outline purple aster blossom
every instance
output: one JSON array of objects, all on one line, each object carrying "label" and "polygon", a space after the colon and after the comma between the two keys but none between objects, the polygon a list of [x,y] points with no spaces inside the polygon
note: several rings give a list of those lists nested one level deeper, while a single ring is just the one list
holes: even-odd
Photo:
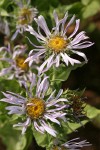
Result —
[{"label": "purple aster blossom", "polygon": [[[49,29],[45,20],[43,16],[41,15],[37,18],[34,19],[38,27],[37,31],[36,31],[30,26],[27,27],[26,30],[27,31],[31,34],[36,37],[37,41],[42,45],[36,45],[29,40],[31,43],[35,48],[34,49],[30,51],[29,55],[25,62],[30,62],[30,66],[31,65],[34,59],[34,58],[39,57],[42,55],[44,55],[44,60],[46,55],[46,57],[48,57],[40,67],[39,69],[40,73],[42,73],[46,71],[53,65],[54,65],[59,68],[60,62],[61,59],[66,65],[67,67],[70,63],[72,65],[81,63],[80,61],[73,58],[71,58],[71,54],[76,54],[80,56],[87,62],[87,60],[86,56],[83,52],[77,51],[75,50],[78,50],[89,47],[93,45],[93,43],[86,39],[90,38],[84,34],[86,33],[83,31],[82,31],[77,34],[76,34],[79,28],[80,20],[78,19],[76,20],[76,24],[75,28],[73,32],[70,36],[67,36],[67,32],[69,28],[74,21],[75,20],[75,16],[74,14],[66,26],[66,22],[68,17],[68,11],[65,15],[63,19],[59,20],[58,17],[58,16],[55,11],[53,12],[55,23],[55,27],[53,27],[51,31]],[[36,52],[35,54],[33,53]]]},{"label": "purple aster blossom", "polygon": [[[24,79],[24,80],[28,81],[26,80],[29,79],[29,75],[30,77],[32,73],[31,72],[29,69],[29,67],[28,63],[24,63],[24,62],[26,58],[25,54],[27,49],[27,46],[25,45],[16,45],[12,50],[10,44],[8,44],[8,47],[1,47],[0,50],[1,55],[0,60],[8,63],[9,65],[8,67],[4,68],[1,70],[0,71],[0,76],[6,76],[8,80],[9,79],[13,79],[15,77],[17,79],[19,79],[19,81]],[[36,66],[33,67],[36,68]]]},{"label": "purple aster blossom", "polygon": [[72,150],[80,150],[82,147],[86,146],[90,146],[92,144],[88,144],[90,143],[86,141],[88,140],[78,141],[80,142],[76,141],[80,139],[79,138],[75,138],[75,139],[70,140],[67,142],[61,145],[67,149]]},{"label": "purple aster blossom", "polygon": [[54,144],[55,146],[52,146],[54,147],[50,150],[79,150],[83,147],[92,145],[88,143],[90,142],[87,142],[87,140],[79,141],[80,138],[75,138],[71,140],[70,140],[65,143],[60,145],[61,146],[57,146],[59,143],[60,142],[56,139],[54,142],[55,142]]},{"label": "purple aster blossom", "polygon": [[[23,84],[26,90],[26,92],[28,96],[27,98],[22,96],[18,94],[13,93],[8,91],[2,94],[6,97],[0,100],[2,101],[13,105],[9,106],[8,105],[5,109],[9,111],[8,114],[17,114],[21,115],[26,116],[26,118],[25,122],[16,124],[15,123],[14,127],[18,127],[18,126],[22,127],[22,134],[24,134],[30,124],[32,124],[37,131],[43,134],[46,132],[50,134],[55,137],[57,133],[50,124],[51,123],[55,123],[59,125],[60,127],[60,119],[66,120],[65,119],[65,115],[67,114],[63,111],[66,106],[64,103],[64,102],[68,100],[64,98],[60,98],[61,95],[63,91],[61,88],[56,96],[55,97],[55,91],[52,92],[51,95],[47,96],[46,94],[48,90],[49,86],[48,77],[46,76],[45,75],[43,79],[40,77],[37,82],[37,79],[34,75],[31,79],[31,83],[29,88],[24,80],[23,83]],[[36,89],[34,94],[32,93],[34,87]]]},{"label": "purple aster blossom", "polygon": [[35,7],[31,7],[30,2],[30,0],[21,1],[19,0],[15,0],[15,2],[18,6],[18,14],[15,15],[17,16],[15,16],[17,20],[15,21],[17,22],[16,27],[16,31],[12,37],[12,41],[13,40],[17,37],[18,33],[24,34],[23,33],[25,30],[26,26],[32,24],[33,20],[36,16],[38,13],[37,9]]}]

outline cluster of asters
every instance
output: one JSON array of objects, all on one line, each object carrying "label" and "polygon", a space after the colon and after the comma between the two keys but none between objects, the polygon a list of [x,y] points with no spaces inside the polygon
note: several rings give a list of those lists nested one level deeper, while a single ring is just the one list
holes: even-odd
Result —
[{"label": "cluster of asters", "polygon": [[[50,32],[46,22],[43,16],[41,15],[36,18],[37,10],[33,8],[28,7],[28,3],[24,8],[20,2],[20,8],[21,10],[18,19],[17,26],[17,30],[14,36],[14,38],[16,37],[18,32],[24,32],[24,30],[28,32],[34,36],[38,42],[38,46],[34,43],[28,38],[30,42],[33,46],[33,48],[27,56],[26,50],[27,50],[26,45],[17,45],[12,50],[9,44],[8,47],[1,47],[0,50],[1,55],[0,60],[10,64],[8,67],[1,70],[0,72],[0,76],[6,75],[8,79],[16,78],[26,91],[26,97],[9,91],[3,93],[4,97],[0,100],[11,105],[5,108],[8,112],[9,115],[17,114],[21,116],[26,120],[23,122],[19,122],[18,124],[14,124],[14,127],[22,127],[22,134],[25,133],[29,126],[33,126],[33,128],[42,134],[47,133],[56,139],[57,135],[57,131],[53,126],[53,124],[57,124],[60,128],[62,121],[66,122],[67,110],[69,106],[67,98],[62,98],[63,89],[59,89],[58,93],[55,88],[52,92],[48,92],[51,86],[49,80],[49,76],[46,75],[46,71],[48,71],[52,66],[57,67],[61,66],[62,61],[66,66],[66,70],[68,65],[81,64],[79,60],[72,58],[72,54],[76,54],[83,58],[83,59],[87,64],[87,59],[84,53],[76,50],[89,47],[94,44],[88,40],[88,36],[86,36],[84,31],[82,31],[77,34],[79,27],[80,21],[78,18],[76,21],[76,25],[74,30],[71,35],[67,36],[67,32],[69,28],[75,20],[75,14],[68,22],[68,11],[65,15],[60,21],[55,10],[53,13],[55,22],[55,25]],[[85,141],[77,142],[77,138],[60,145],[57,143],[53,145],[52,150],[63,150],[68,149],[72,150],[79,149],[84,146],[88,146],[88,142]],[[33,17],[37,25],[37,31],[32,26],[28,25],[33,21]],[[36,66],[37,62],[41,57],[43,62],[40,66]],[[34,74],[32,71],[32,66],[34,69],[34,65],[38,73]],[[73,113],[76,109],[74,101],[72,105],[73,109]],[[79,113],[79,110],[76,111]],[[81,108],[81,101],[80,106]]]}]

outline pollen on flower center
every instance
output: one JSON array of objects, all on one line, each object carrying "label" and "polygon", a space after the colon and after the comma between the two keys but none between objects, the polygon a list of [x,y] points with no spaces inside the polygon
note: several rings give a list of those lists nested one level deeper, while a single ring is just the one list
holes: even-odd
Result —
[{"label": "pollen on flower center", "polygon": [[48,42],[48,47],[55,52],[58,53],[62,51],[66,48],[68,41],[67,43],[67,39],[66,41],[63,37],[59,36],[55,36],[51,38]]},{"label": "pollen on flower center", "polygon": [[29,102],[28,102],[26,107],[27,113],[32,119],[36,119],[41,118],[45,110],[45,104],[43,100],[38,98],[33,98],[29,100],[31,101]]},{"label": "pollen on flower center", "polygon": [[15,60],[16,62],[16,66],[17,66],[21,69],[25,71],[27,71],[29,67],[28,64],[29,63],[24,63],[26,58],[23,56],[18,56],[18,58],[17,56]]}]

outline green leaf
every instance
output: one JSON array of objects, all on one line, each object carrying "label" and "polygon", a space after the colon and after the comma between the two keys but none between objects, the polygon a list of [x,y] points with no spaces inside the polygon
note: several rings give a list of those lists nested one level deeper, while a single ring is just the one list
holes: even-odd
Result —
[{"label": "green leaf", "polygon": [[65,139],[67,135],[73,132],[76,132],[78,128],[85,125],[89,120],[83,120],[85,121],[80,121],[80,123],[75,122],[63,121],[60,122],[61,124],[60,128],[59,126],[54,124],[54,128],[55,128],[58,134],[57,137],[59,139]]},{"label": "green leaf", "polygon": [[72,3],[68,5],[62,5],[64,6],[60,5],[57,9],[57,10],[60,16],[61,16],[62,13],[62,17],[66,11],[69,11],[70,14],[75,14],[79,15],[83,7],[82,3],[80,2],[74,2],[76,3]]},{"label": "green leaf", "polygon": [[18,131],[13,129],[12,125],[8,122],[9,123],[7,123],[1,128],[0,129],[0,136],[2,139],[3,143],[7,146],[7,150],[23,150],[25,148],[26,144],[26,137],[21,135],[21,132]]},{"label": "green leaf", "polygon": [[63,123],[63,125],[64,129],[67,135],[68,134],[69,134],[73,132],[77,131],[77,129],[83,125],[84,125],[90,120],[85,120],[80,122],[83,124],[77,123],[68,122],[66,123],[67,122]]},{"label": "green leaf", "polygon": [[9,15],[5,9],[1,8],[0,9],[0,15],[3,16],[9,16]]},{"label": "green leaf", "polygon": [[55,68],[52,70],[51,71],[52,73],[50,79],[51,77],[51,82],[55,82],[55,81],[59,83],[59,82],[64,81],[66,81],[68,78],[72,70],[74,70],[78,68],[78,67],[82,67],[85,63],[80,63],[82,64],[76,64],[73,66],[69,65],[67,68],[66,66],[62,64],[62,65],[59,66],[61,67]]},{"label": "green leaf", "polygon": [[92,119],[92,123],[95,124],[93,125],[100,129],[100,112],[96,117]]},{"label": "green leaf", "polygon": [[100,110],[90,105],[86,105],[86,108],[85,106],[84,111],[86,111],[86,115],[89,119],[93,119],[94,118],[99,114],[100,114]]},{"label": "green leaf", "polygon": [[4,4],[5,0],[0,0],[0,6],[2,6]]},{"label": "green leaf", "polygon": [[[8,9],[10,10],[9,8],[11,8],[9,7],[10,6],[14,4],[14,1],[13,0],[0,0],[0,7],[2,7],[3,9],[8,10]],[[8,8],[9,7],[9,8]]]},{"label": "green leaf", "polygon": [[42,134],[38,132],[34,129],[33,130],[33,134],[38,145],[42,147],[51,147],[49,146],[53,144],[50,143],[52,143],[51,138],[52,140],[52,136],[47,133]]},{"label": "green leaf", "polygon": [[0,0],[0,7],[4,4],[5,0]]},{"label": "green leaf", "polygon": [[89,105],[87,105],[84,109],[85,113],[86,111],[86,116],[90,119],[88,119],[81,121],[79,122],[81,123],[67,122],[62,122],[62,125],[67,135],[68,134],[69,134],[73,132],[77,131],[77,129],[81,127],[81,126],[86,124],[87,122],[91,121],[96,124],[98,121],[99,125],[98,125],[100,129],[100,123],[99,118],[100,120],[100,110],[96,108]]},{"label": "green leaf", "polygon": [[97,1],[91,1],[91,3],[84,8],[83,11],[83,18],[87,18],[96,14],[100,9],[100,1],[96,0]]},{"label": "green leaf", "polygon": [[[67,122],[67,125],[65,121],[63,124],[64,129],[65,127],[65,132],[66,130],[68,134],[71,133],[76,130],[83,125],[85,125],[87,122],[92,121],[93,123],[94,119],[96,123],[96,117],[98,116],[100,119],[100,110],[96,108],[89,105],[87,105],[84,109],[84,110],[86,113],[86,115],[89,119],[82,121],[81,120],[81,124],[79,123]],[[100,121],[98,122],[100,123]],[[100,128],[100,124],[99,125]],[[68,127],[69,125],[69,129]]]},{"label": "green leaf", "polygon": [[[4,78],[0,78],[0,91],[3,91],[3,92],[8,91],[10,91],[15,93],[19,93],[23,90],[20,86],[18,82],[14,79],[15,80],[5,80]],[[4,97],[3,96],[3,93],[1,96],[1,92],[0,93],[0,98]]]},{"label": "green leaf", "polygon": [[85,5],[89,4],[90,1],[91,3],[91,0],[81,0],[82,4]]}]

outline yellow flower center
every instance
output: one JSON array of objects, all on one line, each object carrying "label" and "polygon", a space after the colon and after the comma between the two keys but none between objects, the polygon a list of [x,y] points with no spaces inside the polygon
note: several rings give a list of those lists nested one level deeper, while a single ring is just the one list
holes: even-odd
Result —
[{"label": "yellow flower center", "polygon": [[48,47],[54,51],[54,52],[58,53],[63,51],[66,47],[68,43],[67,40],[66,41],[63,37],[59,36],[55,36],[51,38],[48,43]]},{"label": "yellow flower center", "polygon": [[21,69],[25,71],[27,71],[29,67],[28,64],[29,63],[24,63],[24,62],[26,58],[23,56],[18,56],[18,58],[17,56],[15,60],[16,62],[16,66],[17,66]]},{"label": "yellow flower center", "polygon": [[28,8],[22,8],[19,14],[18,24],[21,24],[22,25],[31,23],[33,18],[32,17],[32,11]]},{"label": "yellow flower center", "polygon": [[43,100],[38,98],[33,98],[29,100],[31,101],[29,102],[28,102],[26,107],[27,113],[32,119],[36,119],[41,118],[45,110],[45,104]]}]

